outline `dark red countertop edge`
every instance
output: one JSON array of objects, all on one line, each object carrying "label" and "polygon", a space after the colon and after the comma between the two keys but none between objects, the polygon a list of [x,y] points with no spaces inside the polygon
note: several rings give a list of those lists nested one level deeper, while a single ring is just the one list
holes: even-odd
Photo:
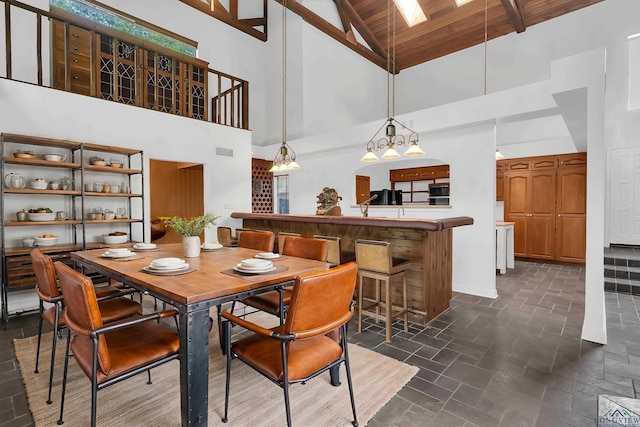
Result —
[{"label": "dark red countertop edge", "polygon": [[473,218],[464,216],[438,219],[421,219],[367,218],[352,216],[298,215],[286,214],[272,214],[233,212],[231,218],[258,220],[318,223],[382,227],[386,227],[423,230],[430,231],[440,231],[446,229],[473,224]]}]

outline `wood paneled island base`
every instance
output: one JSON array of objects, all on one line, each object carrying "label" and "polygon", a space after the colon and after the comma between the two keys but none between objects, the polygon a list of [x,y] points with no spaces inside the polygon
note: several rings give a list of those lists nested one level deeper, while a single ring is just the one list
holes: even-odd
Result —
[{"label": "wood paneled island base", "polygon": [[[392,244],[393,256],[408,259],[413,263],[407,273],[410,320],[424,325],[449,308],[449,303],[452,296],[452,236],[453,228],[473,224],[473,219],[469,217],[458,217],[432,220],[421,219],[366,218],[350,216],[322,216],[262,214],[235,212],[230,217],[243,219],[243,227],[252,229],[299,233],[304,237],[311,237],[315,235],[340,236],[343,251],[353,251],[356,239],[366,239],[386,241]],[[400,302],[400,295],[393,294],[393,300]]]}]

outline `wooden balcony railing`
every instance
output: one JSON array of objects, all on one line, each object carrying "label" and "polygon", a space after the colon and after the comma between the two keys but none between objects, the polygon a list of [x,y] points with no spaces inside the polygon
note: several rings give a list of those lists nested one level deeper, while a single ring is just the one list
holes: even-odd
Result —
[{"label": "wooden balcony railing", "polygon": [[[53,77],[42,71],[53,68],[47,63],[43,63],[43,50],[48,48],[50,44],[50,28],[52,21],[65,22],[62,18],[49,12],[15,0],[0,0],[4,5],[4,25],[5,41],[4,48],[5,72],[0,77],[16,81],[53,88]],[[244,129],[249,129],[249,82],[222,72],[207,67],[207,93],[210,100],[210,108],[202,119],[218,124]],[[25,11],[31,13],[31,17],[27,17]],[[77,21],[73,25],[83,27]],[[44,58],[54,57],[52,53]],[[147,105],[139,108],[149,108]]]}]

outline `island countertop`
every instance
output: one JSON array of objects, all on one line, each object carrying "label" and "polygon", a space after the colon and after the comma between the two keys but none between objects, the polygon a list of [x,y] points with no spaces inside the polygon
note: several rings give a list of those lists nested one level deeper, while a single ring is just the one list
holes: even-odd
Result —
[{"label": "island countertop", "polygon": [[[407,274],[408,295],[410,316],[412,321],[423,324],[429,322],[448,309],[452,293],[452,270],[453,232],[456,227],[472,225],[474,221],[472,217],[455,217],[439,219],[385,218],[350,216],[304,215],[251,213],[233,212],[230,217],[243,219],[243,227],[250,229],[269,230],[277,234],[281,232],[296,233],[304,237],[313,237],[317,235],[340,237],[341,253],[354,255],[356,240],[363,239],[385,241],[391,243],[393,256],[411,260],[411,266]],[[394,295],[395,301],[398,295]]]},{"label": "island countertop", "polygon": [[386,218],[347,216],[311,215],[275,214],[233,212],[230,217],[248,220],[260,220],[313,223],[324,224],[366,226],[387,227],[431,231],[439,231],[460,226],[473,225],[473,218],[464,216],[439,219]]}]

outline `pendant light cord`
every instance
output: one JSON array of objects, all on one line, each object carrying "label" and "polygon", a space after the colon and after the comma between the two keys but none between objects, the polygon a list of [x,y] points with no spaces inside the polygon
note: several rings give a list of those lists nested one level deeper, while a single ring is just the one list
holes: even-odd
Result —
[{"label": "pendant light cord", "polygon": [[488,0],[485,0],[485,15],[484,38],[484,95],[488,94],[487,93],[487,54],[488,32]]},{"label": "pendant light cord", "polygon": [[286,4],[286,0],[283,0],[283,9],[282,18],[283,22],[282,47],[282,92],[283,96],[282,105],[282,133],[283,143],[285,143],[287,139],[286,130],[286,68],[286,11],[287,9]]},{"label": "pendant light cord", "polygon": [[388,0],[387,21],[387,117],[390,118],[392,117],[390,108],[391,104],[390,94],[391,86],[390,88],[391,58],[391,46],[390,42],[391,26],[391,0]]}]

